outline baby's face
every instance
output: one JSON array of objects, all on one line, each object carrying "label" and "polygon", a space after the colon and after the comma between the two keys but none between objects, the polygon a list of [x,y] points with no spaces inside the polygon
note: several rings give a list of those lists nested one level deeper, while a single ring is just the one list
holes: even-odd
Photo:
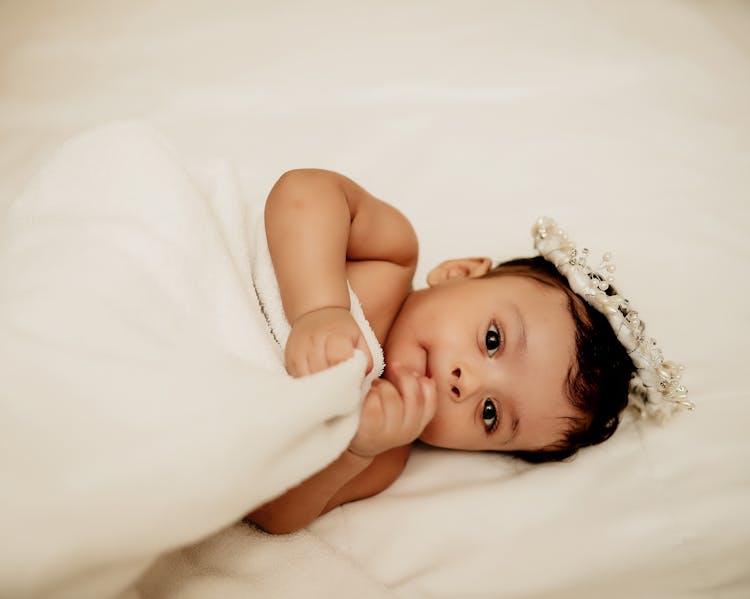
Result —
[{"label": "baby's face", "polygon": [[[568,419],[579,415],[566,396],[567,377],[575,356],[575,329],[565,293],[523,276],[507,275],[489,278],[455,280],[412,293],[407,299],[388,334],[384,347],[386,361],[433,378],[437,387],[437,412],[420,437],[424,442],[441,447],[471,450],[538,450],[560,441],[570,424]],[[390,379],[393,373],[386,367],[385,378]]]}]

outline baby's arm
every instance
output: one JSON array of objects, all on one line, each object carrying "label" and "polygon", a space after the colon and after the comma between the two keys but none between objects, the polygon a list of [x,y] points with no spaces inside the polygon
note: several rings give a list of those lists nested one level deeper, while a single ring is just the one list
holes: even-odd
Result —
[{"label": "baby's arm", "polygon": [[284,309],[292,329],[285,351],[286,368],[294,377],[309,374],[333,365],[350,357],[356,347],[369,352],[359,329],[350,313],[347,275],[357,277],[355,286],[373,328],[382,338],[389,323],[379,327],[377,310],[368,312],[368,303],[374,303],[388,289],[402,289],[402,299],[408,290],[416,263],[417,245],[413,229],[407,219],[393,207],[379,200],[348,178],[330,171],[307,169],[286,172],[273,187],[266,202],[265,222],[269,248],[280,290]]},{"label": "baby's arm", "polygon": [[416,439],[434,414],[436,405],[436,392],[434,382],[426,377],[398,371],[397,386],[382,378],[375,381],[363,404],[359,428],[349,447],[335,462],[279,497],[267,503],[248,515],[247,519],[269,532],[278,534],[292,532],[306,525],[320,515],[341,504],[373,495],[385,489],[399,476],[407,460],[411,442]]},{"label": "baby's arm", "polygon": [[[295,377],[318,371],[350,357],[355,347],[361,347],[369,355],[360,331],[349,311],[348,277],[359,296],[371,325],[382,342],[392,319],[409,290],[418,252],[414,231],[404,216],[341,174],[319,170],[297,170],[284,174],[273,188],[266,203],[265,222],[270,251],[285,310],[292,329],[285,351],[286,368]],[[294,532],[337,505],[379,493],[399,476],[408,458],[409,446],[435,413],[434,382],[406,372],[398,378],[398,388],[387,381],[376,380],[363,405],[359,429],[348,450],[325,469],[248,515],[248,519],[271,533]]]}]

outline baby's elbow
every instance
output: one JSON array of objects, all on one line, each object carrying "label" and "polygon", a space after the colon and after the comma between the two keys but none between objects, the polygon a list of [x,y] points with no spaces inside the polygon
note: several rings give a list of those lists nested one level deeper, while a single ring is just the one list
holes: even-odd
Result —
[{"label": "baby's elbow", "polygon": [[304,168],[289,170],[282,174],[274,184],[266,200],[266,206],[265,215],[267,220],[270,214],[280,211],[284,213],[290,209],[296,210],[319,209],[321,205],[327,202],[339,203],[346,198],[340,180],[341,176],[331,171]]},{"label": "baby's elbow", "polygon": [[303,526],[284,525],[283,523],[273,522],[268,523],[254,518],[246,518],[244,522],[253,526],[266,533],[273,535],[284,535],[293,533],[305,527]]},{"label": "baby's elbow", "polygon": [[276,535],[290,534],[302,529],[309,523],[298,518],[290,517],[286,514],[271,510],[261,508],[245,516],[243,520],[245,523],[250,524],[269,534]]},{"label": "baby's elbow", "polygon": [[329,184],[333,182],[337,182],[341,176],[334,172],[323,169],[309,168],[297,168],[286,171],[279,177],[274,186],[275,189],[284,189],[300,187],[307,187],[312,184]]}]

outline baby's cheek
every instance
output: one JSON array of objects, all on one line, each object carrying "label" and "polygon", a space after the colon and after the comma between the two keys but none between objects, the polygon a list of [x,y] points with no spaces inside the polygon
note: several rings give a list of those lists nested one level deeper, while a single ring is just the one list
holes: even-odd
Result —
[{"label": "baby's cheek", "polygon": [[440,446],[444,443],[447,436],[447,423],[443,421],[439,411],[438,411],[430,422],[426,426],[419,437],[420,440],[428,444],[433,445]]}]

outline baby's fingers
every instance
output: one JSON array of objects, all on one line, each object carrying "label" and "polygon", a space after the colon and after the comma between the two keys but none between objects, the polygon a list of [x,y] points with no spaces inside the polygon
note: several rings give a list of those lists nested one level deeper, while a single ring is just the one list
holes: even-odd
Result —
[{"label": "baby's fingers", "polygon": [[434,417],[437,409],[437,391],[435,382],[433,380],[423,376],[419,376],[419,381],[424,401],[419,426],[419,434]]},{"label": "baby's fingers", "polygon": [[435,382],[427,377],[414,373],[400,372],[398,376],[399,389],[404,400],[404,424],[418,435],[434,416],[437,403],[437,396]]},{"label": "baby's fingers", "polygon": [[385,415],[384,406],[384,390],[377,379],[373,383],[362,407],[361,422],[366,422],[370,428],[375,429],[382,427]]},{"label": "baby's fingers", "polygon": [[309,374],[306,362],[288,361],[286,365],[287,372],[294,378],[298,378]]},{"label": "baby's fingers", "polygon": [[307,353],[303,351],[293,348],[288,345],[285,354],[285,366],[287,371],[291,376],[296,378],[308,375],[310,371],[308,363]]},{"label": "baby's fingers", "polygon": [[326,369],[329,365],[325,347],[323,339],[310,347],[308,352],[305,357],[305,360],[307,368],[307,373],[310,374]]},{"label": "baby's fingers", "polygon": [[349,359],[353,354],[355,346],[351,339],[345,336],[336,335],[328,337],[325,341],[324,358],[326,363],[325,367],[329,367]]}]

